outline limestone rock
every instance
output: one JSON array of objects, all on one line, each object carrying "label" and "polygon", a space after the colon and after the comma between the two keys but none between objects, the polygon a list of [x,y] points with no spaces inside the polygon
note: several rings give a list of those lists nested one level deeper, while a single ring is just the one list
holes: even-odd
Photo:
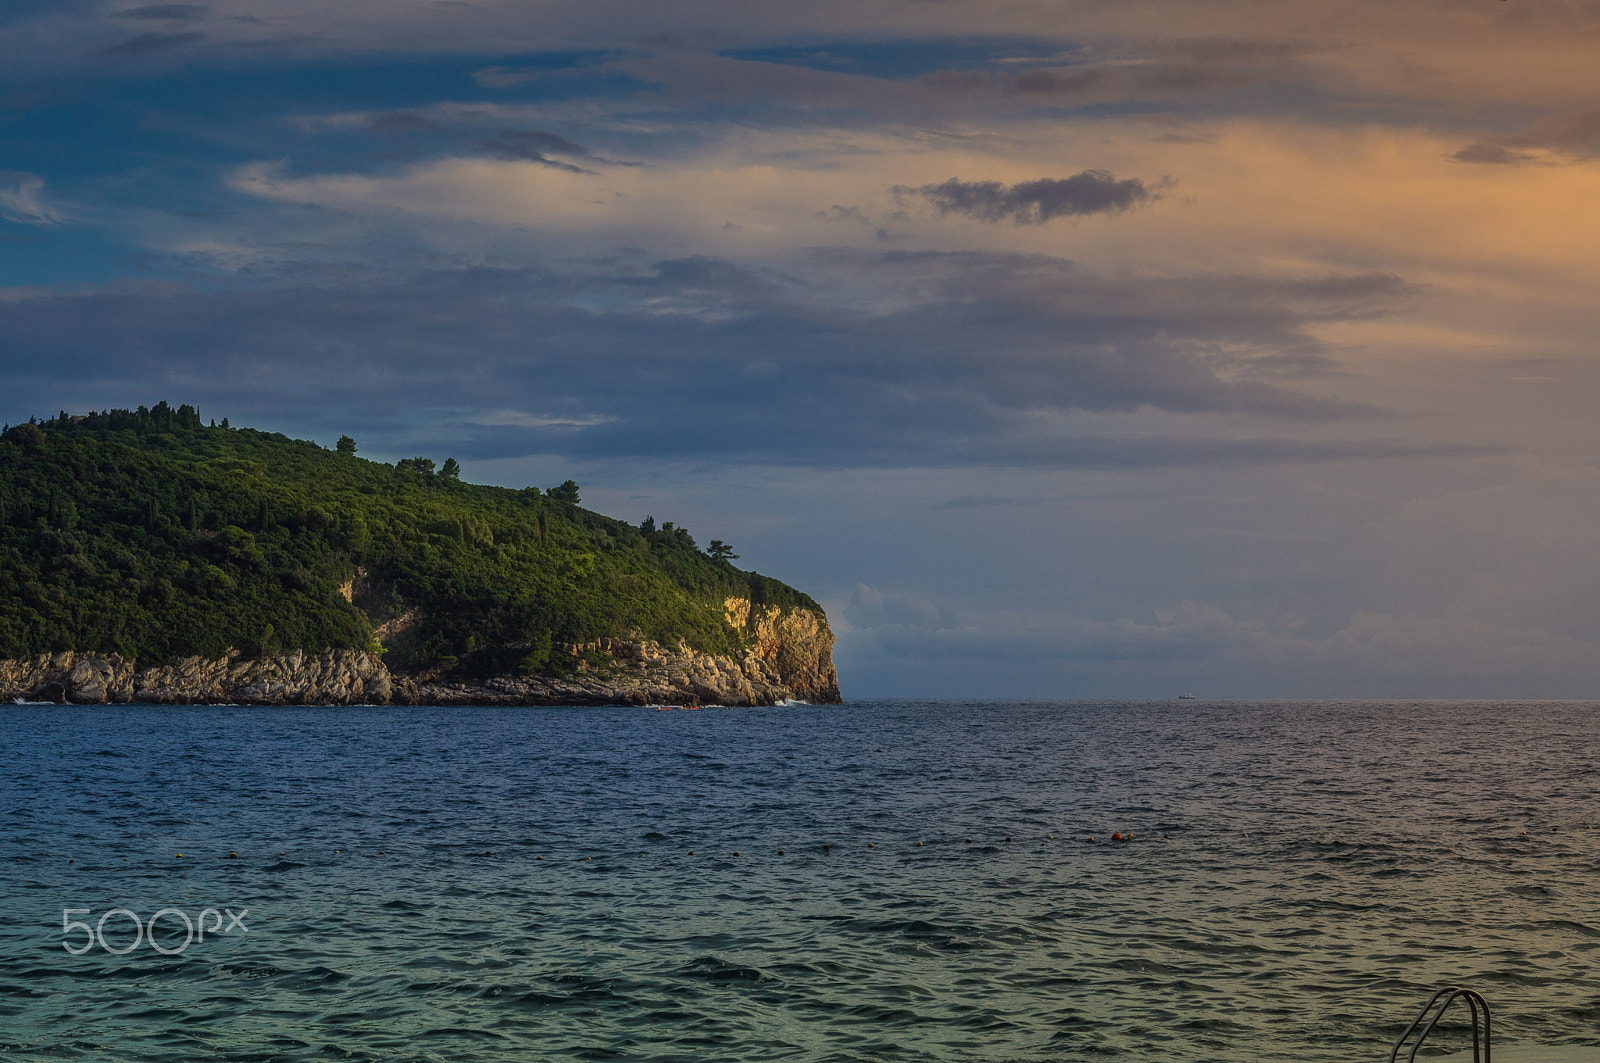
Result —
[{"label": "limestone rock", "polygon": [[389,673],[377,655],[357,650],[332,650],[312,656],[299,651],[254,661],[238,661],[235,655],[215,661],[194,657],[140,671],[118,655],[68,652],[22,660],[0,661],[0,701],[34,700],[96,704],[133,701],[169,704],[220,703],[261,704],[326,704],[389,703],[393,688]]},{"label": "limestone rock", "polygon": [[[729,598],[725,610],[747,647],[738,658],[697,653],[682,645],[671,651],[653,642],[608,638],[587,644],[559,646],[572,662],[565,676],[498,676],[478,683],[391,674],[377,654],[356,650],[329,650],[316,655],[301,651],[246,661],[235,652],[216,660],[193,657],[141,670],[116,654],[63,652],[22,660],[0,660],[0,701],[29,700],[96,704],[131,701],[166,704],[345,705],[349,704],[510,705],[695,704],[741,706],[770,705],[789,700],[836,704],[840,699],[831,653],[834,638],[824,616],[814,610],[753,606],[746,600]],[[604,667],[590,666],[591,651],[599,651]]]}]

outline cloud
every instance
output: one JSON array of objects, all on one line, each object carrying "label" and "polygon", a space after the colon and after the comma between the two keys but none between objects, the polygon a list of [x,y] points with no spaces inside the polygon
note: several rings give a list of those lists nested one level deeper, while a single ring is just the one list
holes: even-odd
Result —
[{"label": "cloud", "polygon": [[481,150],[505,161],[533,162],[555,169],[576,173],[591,173],[578,166],[548,157],[554,155],[589,159],[591,155],[588,149],[556,134],[543,131],[510,129],[499,132],[481,145]]},{"label": "cloud", "polygon": [[199,42],[205,35],[200,31],[184,31],[168,33],[149,32],[119,43],[96,50],[92,54],[98,58],[113,59],[132,58],[175,49]]},{"label": "cloud", "polygon": [[202,21],[209,10],[209,6],[205,5],[175,3],[177,4],[157,4],[123,9],[111,13],[113,18],[140,20],[178,21]]},{"label": "cloud", "polygon": [[1199,63],[1225,65],[1255,66],[1280,63],[1326,50],[1330,45],[1302,40],[1267,38],[1210,36],[1151,42],[1152,50],[1168,52]]},{"label": "cloud", "polygon": [[1534,154],[1480,141],[1469,145],[1449,156],[1456,161],[1472,164],[1505,165],[1519,165],[1538,157]]},{"label": "cloud", "polygon": [[815,215],[818,219],[831,222],[845,221],[868,226],[872,224],[866,214],[857,206],[845,206],[838,204],[833,204],[825,211],[818,211]]},{"label": "cloud", "polygon": [[1042,224],[1056,217],[1123,213],[1151,199],[1152,195],[1141,180],[1135,178],[1118,180],[1107,171],[1086,170],[1072,177],[1063,179],[1044,178],[1006,186],[997,181],[965,182],[956,178],[914,189],[898,185],[894,190],[897,196],[919,195],[934,205],[942,216],[954,213],[962,214],[982,222],[994,223],[1009,219],[1018,224]]},{"label": "cloud", "polygon": [[1600,154],[1600,108],[1579,113],[1559,116],[1537,123],[1524,132],[1506,140],[1512,146],[1540,146],[1558,151],[1589,155]]},{"label": "cloud", "polygon": [[1103,42],[1099,48],[1078,47],[1072,65],[1047,65],[1027,60],[998,69],[943,69],[924,74],[918,80],[921,85],[946,94],[995,96],[1048,105],[1193,96],[1246,86],[1267,76],[1286,77],[1292,61],[1323,51],[1326,47],[1292,40],[1233,37],[1172,38],[1150,37],[1140,39]]},{"label": "cloud", "polygon": [[366,125],[370,131],[391,136],[400,136],[441,131],[442,127],[421,113],[410,110],[384,112],[371,116]]},{"label": "cloud", "polygon": [[474,71],[471,76],[476,83],[483,87],[502,89],[510,88],[551,75],[552,71],[547,68],[525,68],[501,66],[493,66]]},{"label": "cloud", "polygon": [[1022,499],[993,495],[966,495],[953,498],[934,504],[930,508],[936,512],[969,509],[981,509],[1017,506],[1033,506],[1043,504],[1043,499]]},{"label": "cloud", "polygon": [[1122,96],[1187,93],[1242,86],[1252,79],[1243,73],[1222,72],[1199,66],[1177,66],[1161,65],[1132,69],[1117,67],[1094,67],[1062,70],[1038,69],[1010,77],[997,78],[996,84],[1003,91],[1022,96],[1076,97],[1100,90],[1111,90]]},{"label": "cloud", "polygon": [[1483,138],[1463,148],[1450,157],[1462,162],[1484,164],[1517,165],[1539,158],[1536,152],[1544,151],[1567,156],[1600,157],[1600,109],[1561,115],[1545,119],[1513,134]]},{"label": "cloud", "polygon": [[[1593,90],[1581,73],[1592,49],[1590,13],[1583,3],[1545,10],[1530,19],[1514,3],[1467,19],[1440,5],[1398,7],[1361,0],[1335,5],[1307,0],[1271,5],[1232,3],[1209,5],[1200,19],[1189,6],[1167,0],[1087,7],[1032,0],[997,7],[977,0],[911,4],[874,0],[844,5],[789,5],[780,10],[727,0],[691,0],[667,5],[626,0],[598,4],[559,0],[532,5],[504,0],[463,3],[323,2],[280,0],[272,4],[212,3],[209,23],[215,44],[271,46],[279,54],[300,57],[444,55],[470,57],[482,84],[508,86],[536,73],[536,55],[638,55],[640,51],[778,50],[813,55],[837,51],[885,74],[883,82],[916,78],[918,62],[985,63],[996,68],[1092,58],[1109,83],[1122,83],[1131,92],[1204,92],[1243,77],[1272,76],[1278,104],[1309,105],[1306,92],[1417,103],[1423,112],[1440,98],[1549,103],[1556,95],[1580,107]],[[104,17],[112,4],[13,0],[7,26],[27,22],[24,31],[0,42],[0,62],[6,69],[51,70],[103,37],[107,22],[193,20],[178,13],[208,6],[200,3],[135,5],[118,21]],[[1065,65],[1055,88],[1072,79]]]},{"label": "cloud", "polygon": [[42,177],[30,173],[8,172],[0,171],[0,217],[13,222],[42,225],[56,225],[64,219],[61,212],[47,203],[42,196],[45,183]]},{"label": "cloud", "polygon": [[1154,686],[1170,697],[1173,690],[1222,687],[1229,696],[1322,696],[1527,697],[1533,691],[1562,692],[1594,682],[1595,643],[1533,627],[1454,617],[1397,615],[1373,610],[1355,610],[1324,636],[1309,635],[1288,624],[1247,620],[1211,605],[1187,601],[1155,611],[1151,617],[1102,619],[1035,611],[955,611],[925,602],[920,610],[874,610],[858,605],[861,587],[844,611],[851,628],[840,636],[841,659],[868,658],[882,661],[890,673],[900,661],[913,689],[941,689],[953,670],[958,694],[1019,678],[1045,688],[1038,693],[1060,695],[1060,676],[1075,677],[1075,688],[1095,682],[1121,694]]},{"label": "cloud", "polygon": [[[1296,359],[1297,373],[1315,373],[1321,347],[1306,332],[1314,323],[1374,315],[1405,297],[1404,283],[1389,276],[1332,276],[1297,281],[1229,276],[1103,276],[1046,256],[829,252],[815,253],[798,272],[757,268],[705,255],[643,263],[599,260],[573,269],[452,269],[385,281],[323,269],[326,286],[197,291],[96,292],[0,305],[0,326],[12,357],[36,366],[39,395],[79,395],[85,404],[114,402],[130,388],[172,387],[239,411],[296,409],[309,422],[357,407],[451,440],[462,457],[513,457],[537,453],[836,467],[995,465],[1095,468],[1186,467],[1470,456],[1483,450],[1385,439],[1318,439],[1306,427],[1369,419],[1372,411],[1210,365],[1215,348],[1242,362]],[[1279,429],[1219,436],[1087,432],[1076,427],[1077,412],[1134,413],[1142,410],[1265,418]],[[862,305],[854,290],[869,278],[880,300]],[[416,444],[398,433],[398,450]]]},{"label": "cloud", "polygon": [[671,50],[657,54],[617,59],[604,68],[664,88],[673,100],[684,101],[698,99],[724,107],[757,103],[790,105],[806,116],[815,108],[862,110],[905,107],[914,103],[912,87],[892,79],[813,69],[809,67]]},{"label": "cloud", "polygon": [[481,426],[514,426],[528,428],[564,428],[575,429],[591,427],[617,421],[616,417],[597,414],[566,414],[544,415],[509,409],[495,409],[466,417],[464,423]]},{"label": "cloud", "polygon": [[1257,75],[1240,70],[1218,69],[1204,64],[1137,63],[1100,63],[1066,67],[1042,67],[1017,73],[976,70],[939,70],[920,76],[918,84],[944,94],[1003,97],[1038,103],[1081,103],[1134,99],[1146,99],[1195,94],[1242,87],[1256,80]]},{"label": "cloud", "polygon": [[906,592],[886,591],[860,583],[856,583],[842,617],[851,626],[857,628],[938,628],[942,625],[941,611],[937,606],[920,596]]},{"label": "cloud", "polygon": [[[596,52],[575,61],[577,65],[512,66],[496,65],[472,71],[470,75],[475,84],[483,88],[503,90],[537,82],[557,82],[570,83],[594,72],[594,64],[602,63],[612,57],[603,52]],[[562,60],[573,60],[572,56],[562,56]]]}]

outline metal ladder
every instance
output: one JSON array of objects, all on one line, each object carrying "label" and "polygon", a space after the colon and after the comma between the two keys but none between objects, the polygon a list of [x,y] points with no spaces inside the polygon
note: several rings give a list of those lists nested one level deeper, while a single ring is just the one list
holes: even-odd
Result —
[{"label": "metal ladder", "polygon": [[[1490,1063],[1491,1032],[1489,1008],[1483,997],[1474,991],[1449,985],[1436,991],[1396,1042],[1390,1056],[1390,1063],[1397,1063],[1400,1051],[1415,1032],[1415,1039],[1406,1058],[1409,1063],[1415,1060],[1418,1050],[1452,1003],[1459,999],[1464,1000],[1472,1013],[1473,1063]],[[1480,1007],[1482,1012],[1481,1058],[1480,1053],[1479,1012]]]}]

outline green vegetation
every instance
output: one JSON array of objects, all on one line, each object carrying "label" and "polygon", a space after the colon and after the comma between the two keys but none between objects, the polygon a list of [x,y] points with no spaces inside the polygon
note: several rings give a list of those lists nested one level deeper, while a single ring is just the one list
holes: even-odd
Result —
[{"label": "green vegetation", "polygon": [[776,581],[731,566],[732,550],[718,540],[703,554],[685,529],[647,519],[639,528],[580,508],[578,484],[516,490],[462,483],[455,459],[407,458],[391,466],[356,457],[356,441],[345,435],[333,450],[276,434],[204,424],[193,407],[160,405],[9,426],[0,435],[0,659],[68,649],[118,652],[147,666],[194,654],[216,658],[233,647],[252,657],[286,650],[375,647],[375,627],[392,620],[385,663],[402,672],[558,672],[571,661],[552,647],[609,636],[686,643],[704,652],[731,653],[741,637],[723,618],[722,601],[732,595],[782,607],[816,607],[814,600]]}]

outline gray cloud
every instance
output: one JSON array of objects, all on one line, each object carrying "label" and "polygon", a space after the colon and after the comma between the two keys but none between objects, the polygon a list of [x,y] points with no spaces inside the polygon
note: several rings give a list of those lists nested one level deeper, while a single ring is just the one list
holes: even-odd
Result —
[{"label": "gray cloud", "polygon": [[503,160],[534,162],[551,168],[578,173],[590,173],[579,166],[549,157],[553,155],[581,158],[592,158],[588,149],[556,134],[543,131],[510,129],[501,131],[481,145],[481,150]]},{"label": "gray cloud", "polygon": [[1080,95],[1103,86],[1112,79],[1112,72],[1100,67],[1061,70],[1043,69],[1030,71],[1014,76],[999,76],[995,83],[1004,90],[1024,94],[1035,94],[1057,96],[1071,96]]},{"label": "gray cloud", "polygon": [[1162,51],[1181,56],[1195,62],[1220,65],[1254,66],[1280,63],[1325,50],[1327,45],[1295,40],[1229,37],[1181,38],[1166,42],[1158,41],[1149,42],[1147,46],[1153,51]]},{"label": "gray cloud", "polygon": [[[69,174],[0,174],[0,240],[13,240],[13,283],[61,276],[61,290],[0,289],[0,419],[166,399],[197,402],[208,415],[330,441],[350,431],[368,456],[454,455],[507,482],[559,483],[534,469],[568,466],[597,498],[678,478],[683,505],[642,508],[737,542],[749,565],[812,566],[798,585],[839,600],[841,668],[870,656],[883,692],[1125,693],[1146,689],[1444,692],[1593,690],[1594,644],[1557,645],[1540,624],[1595,629],[1582,529],[1594,526],[1593,477],[1564,418],[1590,383],[1570,360],[1487,386],[1469,358],[1434,388],[1423,349],[1475,268],[1470,257],[1419,304],[1395,268],[1428,248],[1259,224],[1214,258],[1192,241],[1238,201],[1196,207],[1163,266],[1156,230],[1091,267],[1044,255],[801,249],[735,210],[747,236],[723,240],[719,212],[653,229],[638,196],[539,227],[544,211],[492,204],[494,158],[611,172],[607,155],[678,162],[837,167],[806,197],[762,205],[817,238],[870,246],[873,226],[914,230],[880,199],[892,152],[1004,160],[993,167],[943,165],[903,192],[923,221],[947,207],[950,221],[884,247],[928,247],[957,220],[961,246],[1042,239],[1081,216],[1080,229],[1181,220],[1168,207],[1115,221],[1164,193],[1155,163],[1128,164],[1074,189],[1071,167],[1013,169],[1045,127],[1159,158],[1163,140],[1218,138],[1195,158],[1227,171],[1226,138],[1316,155],[1352,123],[1433,137],[1442,122],[1481,121],[1455,142],[1459,161],[1502,166],[1600,154],[1576,82],[1510,81],[1545,36],[1498,39],[1508,62],[1475,81],[1478,47],[1445,48],[1429,14],[1374,7],[1370,42],[1344,9],[1228,9],[1203,20],[1224,34],[1308,35],[1330,53],[1299,66],[1305,46],[1267,40],[1156,38],[1186,23],[1107,8],[1089,20],[977,3],[799,7],[635,5],[622,20],[592,4],[501,5],[480,19],[459,5],[258,6],[248,23],[223,5],[25,0],[36,16],[0,15],[10,82],[71,88],[58,138],[82,148]],[[243,159],[283,159],[321,208],[206,180]],[[1552,300],[1518,329],[1517,351],[1563,350],[1584,308]],[[479,155],[455,169],[475,222],[427,199],[431,166],[448,147]],[[729,26],[727,37],[657,57],[641,41],[660,24]],[[100,46],[123,66],[170,66],[171,79],[72,77]],[[852,48],[854,75],[803,68],[833,39]],[[1503,116],[1552,98],[1573,115],[1520,129]],[[1505,316],[1490,299],[1460,328],[1502,335]],[[1407,614],[1499,619],[1483,631],[1406,621]],[[1254,274],[1155,272],[1201,262],[1259,263]],[[1336,326],[1416,310],[1418,330]],[[1393,417],[1330,396],[1364,395],[1417,413]],[[153,140],[103,125],[143,117],[161,125]],[[1344,180],[1377,173],[1360,154],[1338,160]],[[1016,41],[983,42],[997,17],[1018,28]],[[55,202],[66,176],[93,210]],[[75,283],[134,271],[169,282]],[[1494,459],[1483,439],[1513,439],[1515,460]],[[188,107],[197,83],[235,94]],[[745,262],[687,255],[691,248],[735,249]],[[553,264],[543,268],[460,268],[470,261]],[[372,133],[419,134],[416,144],[374,144]],[[393,186],[389,209],[351,201]],[[35,140],[47,115],[6,126]],[[151,259],[107,258],[142,242]],[[732,529],[694,509],[723,507]]]},{"label": "gray cloud", "polygon": [[[328,286],[252,290],[104,292],[20,300],[0,307],[9,359],[33,367],[10,401],[22,402],[31,386],[45,405],[126,403],[129,389],[171,388],[170,397],[282,420],[286,409],[308,426],[338,426],[354,408],[387,422],[392,446],[412,446],[415,423],[468,457],[511,457],[536,453],[837,466],[1029,465],[1126,468],[1466,454],[1390,441],[1323,443],[1300,437],[1304,427],[1373,414],[1273,383],[1275,364],[1289,362],[1292,375],[1319,372],[1327,357],[1306,331],[1316,322],[1376,315],[1406,296],[1398,277],[1365,274],[1296,281],[1227,276],[1107,278],[1045,256],[831,252],[814,257],[803,276],[753,269],[705,256],[637,265],[596,264],[576,272],[477,269],[427,274],[388,284],[328,274]],[[1202,439],[1085,436],[1070,431],[1070,413],[1142,410],[1249,415],[1298,426],[1290,438]],[[867,306],[845,295],[870,277],[881,301]],[[1237,369],[1252,350],[1258,372]],[[1213,365],[1220,350],[1236,361]]]},{"label": "gray cloud", "polygon": [[922,628],[937,628],[942,624],[941,612],[937,606],[915,595],[902,592],[886,591],[859,583],[854,587],[843,615],[851,626],[866,628],[897,627]]},{"label": "gray cloud", "polygon": [[185,31],[171,33],[149,32],[120,43],[96,50],[93,55],[100,58],[111,59],[132,58],[179,48],[200,41],[205,35],[200,31]]},{"label": "gray cloud", "polygon": [[552,71],[545,68],[524,68],[501,66],[493,66],[471,72],[473,80],[482,87],[502,89],[515,87],[527,82],[551,76]]},{"label": "gray cloud", "polygon": [[1124,697],[1130,685],[1168,691],[1205,683],[1246,697],[1282,696],[1282,688],[1327,690],[1357,696],[1482,697],[1570,696],[1591,686],[1595,645],[1591,641],[1511,624],[1452,618],[1354,612],[1324,636],[1268,627],[1192,601],[1149,618],[1092,619],[1064,613],[1003,612],[954,617],[930,604],[920,611],[871,608],[876,598],[897,605],[899,596],[859,587],[843,613],[856,629],[842,636],[843,660],[857,655],[912,666],[896,685],[897,690],[935,689],[943,695],[985,692],[1009,674],[1036,677],[1046,696],[1068,676],[1071,686]]},{"label": "gray cloud", "polygon": [[723,106],[759,102],[796,105],[802,108],[843,108],[852,110],[900,106],[906,104],[906,87],[894,80],[787,64],[743,59],[668,49],[658,54],[614,60],[606,69],[612,73],[623,73],[647,83],[665,87],[678,100],[697,98]]},{"label": "gray cloud", "polygon": [[1483,142],[1474,142],[1449,156],[1456,161],[1472,164],[1503,165],[1519,165],[1537,157],[1530,153]]},{"label": "gray cloud", "polygon": [[410,110],[384,112],[371,116],[367,123],[367,128],[374,132],[391,136],[400,136],[418,133],[439,132],[443,127],[419,112]]},{"label": "gray cloud", "polygon": [[1214,67],[1205,63],[1143,63],[1131,66],[1116,62],[1065,67],[1043,67],[1016,73],[963,70],[940,70],[921,76],[919,84],[941,92],[968,95],[986,94],[1076,102],[1129,97],[1156,97],[1240,87],[1254,81],[1257,75],[1241,70]]},{"label": "gray cloud", "polygon": [[171,21],[202,21],[210,8],[206,5],[177,3],[149,5],[123,9],[112,13],[111,17],[123,19]]},{"label": "gray cloud", "polygon": [[1523,134],[1509,139],[1512,146],[1544,146],[1560,151],[1589,154],[1600,153],[1600,108],[1576,114],[1560,116],[1536,124]]},{"label": "gray cloud", "polygon": [[845,206],[838,204],[832,204],[827,211],[817,211],[814,217],[831,222],[846,221],[861,225],[871,226],[871,221],[859,207],[853,205]]},{"label": "gray cloud", "polygon": [[[869,116],[938,127],[954,114],[970,114],[974,108],[987,108],[993,120],[1003,122],[1021,107],[1053,109],[1132,100],[1164,100],[1232,89],[1263,80],[1267,71],[1245,64],[1218,66],[1196,61],[1173,61],[1147,56],[1081,65],[1024,69],[1020,71],[961,68],[936,70],[913,76],[893,76],[826,69],[801,64],[686,52],[673,52],[615,59],[602,68],[659,87],[665,97],[680,105],[693,101],[720,109],[733,106],[769,108],[762,119],[808,124],[850,125]],[[516,84],[512,74],[496,70],[490,77],[496,86]]]},{"label": "gray cloud", "polygon": [[915,189],[898,185],[892,190],[900,199],[915,194],[933,204],[942,216],[956,212],[983,222],[994,223],[1009,219],[1018,224],[1042,224],[1056,217],[1122,213],[1153,198],[1143,181],[1136,178],[1117,180],[1111,173],[1099,170],[1087,170],[1066,179],[1043,178],[1008,186],[995,181],[965,182],[955,178]]},{"label": "gray cloud", "polygon": [[1508,165],[1519,165],[1537,158],[1528,149],[1540,149],[1571,156],[1600,156],[1600,109],[1573,114],[1556,116],[1536,123],[1514,134],[1482,138],[1450,156],[1464,163]]}]

